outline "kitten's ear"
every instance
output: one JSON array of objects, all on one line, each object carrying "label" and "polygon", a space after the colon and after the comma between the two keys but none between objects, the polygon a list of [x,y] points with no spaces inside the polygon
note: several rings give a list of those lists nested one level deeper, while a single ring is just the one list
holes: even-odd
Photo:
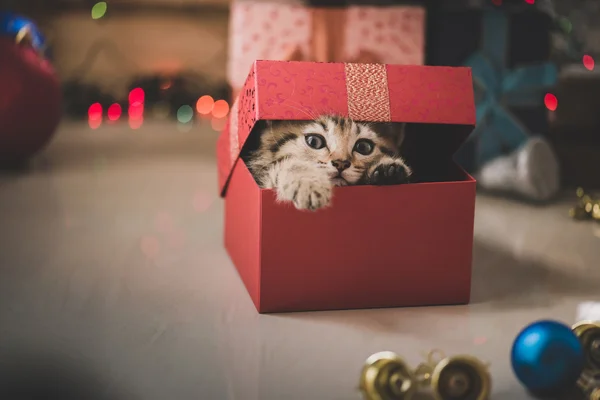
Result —
[{"label": "kitten's ear", "polygon": [[275,129],[276,129],[286,122],[287,121],[271,120],[265,120],[265,127],[270,130]]},{"label": "kitten's ear", "polygon": [[398,149],[400,148],[403,143],[405,139],[406,133],[406,123],[401,123],[399,124],[394,124],[397,131],[396,134],[396,145]]},{"label": "kitten's ear", "polygon": [[386,122],[384,123],[376,123],[372,125],[377,131],[381,135],[388,138],[392,139],[399,149],[404,141],[405,137],[406,123],[390,123]]}]

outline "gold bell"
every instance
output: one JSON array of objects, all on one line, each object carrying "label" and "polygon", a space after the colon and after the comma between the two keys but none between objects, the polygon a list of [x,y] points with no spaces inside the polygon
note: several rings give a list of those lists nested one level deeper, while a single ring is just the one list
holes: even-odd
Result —
[{"label": "gold bell", "polygon": [[[427,361],[419,366],[416,371],[417,379],[421,386],[429,386],[435,399],[438,400],[487,400],[491,392],[491,377],[488,370],[488,366],[476,358],[468,355],[460,355],[451,357],[447,357],[441,352],[436,350],[429,353],[427,357]],[[439,355],[439,359],[436,361],[433,356]]]},{"label": "gold bell", "polygon": [[[576,195],[579,200],[577,205],[569,210],[570,217],[579,220],[583,220],[592,218],[594,209],[595,202],[590,195],[586,194],[582,188],[577,188]],[[597,207],[598,216],[600,217],[600,206]]]},{"label": "gold bell", "polygon": [[600,201],[594,201],[592,205],[591,217],[595,220],[598,221],[600,221]]},{"label": "gold bell", "polygon": [[573,326],[572,330],[579,339],[585,352],[585,369],[596,372],[600,372],[600,322],[582,321]]},{"label": "gold bell", "polygon": [[585,206],[579,205],[575,207],[574,207],[569,210],[569,216],[574,219],[579,220],[585,220],[590,218],[590,214],[585,210]]},{"label": "gold bell", "polygon": [[418,389],[418,385],[415,376],[403,359],[393,352],[384,351],[374,354],[368,358],[361,372],[360,383],[360,389],[366,400],[409,400],[414,396]]},{"label": "gold bell", "polygon": [[584,371],[577,382],[577,388],[585,400],[600,400],[600,372]]},{"label": "gold bell", "polygon": [[[361,373],[360,388],[366,400],[409,400],[421,389],[430,389],[436,400],[488,400],[491,390],[491,377],[488,371],[488,367],[475,357],[464,355],[447,357],[441,352],[436,350],[428,353],[426,362],[421,363],[413,373],[404,360],[394,353],[390,352],[383,352],[377,353],[368,358]],[[435,355],[440,356],[436,361]]]}]

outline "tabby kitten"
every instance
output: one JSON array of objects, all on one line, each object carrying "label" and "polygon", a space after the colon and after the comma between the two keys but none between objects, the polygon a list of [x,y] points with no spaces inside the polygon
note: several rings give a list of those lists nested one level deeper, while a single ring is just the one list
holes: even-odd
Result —
[{"label": "tabby kitten", "polygon": [[264,130],[260,132],[258,149],[250,153],[245,161],[259,186],[275,190],[278,200],[284,202],[292,202],[298,210],[316,210],[330,205],[333,186],[358,185],[384,185],[406,183],[412,171],[397,153],[404,138],[404,126],[380,123],[357,123],[348,118],[333,116],[323,116],[311,121],[279,121],[267,122]]}]

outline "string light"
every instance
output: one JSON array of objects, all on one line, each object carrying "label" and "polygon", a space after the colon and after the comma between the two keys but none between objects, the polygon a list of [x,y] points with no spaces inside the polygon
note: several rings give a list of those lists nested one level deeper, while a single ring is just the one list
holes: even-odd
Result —
[{"label": "string light", "polygon": [[555,95],[550,93],[547,93],[544,98],[544,103],[547,109],[551,111],[555,111],[556,110],[558,105],[558,101]]},{"label": "string light", "polygon": [[196,104],[196,111],[200,114],[207,115],[205,114],[210,114],[213,110],[215,103],[214,99],[210,96],[206,95],[199,98]]},{"label": "string light", "polygon": [[103,1],[96,3],[92,8],[91,13],[92,19],[96,20],[101,18],[106,14],[107,8],[107,3]]},{"label": "string light", "polygon": [[102,105],[99,103],[94,103],[89,107],[88,112],[88,123],[91,129],[96,129],[100,127],[102,123],[102,118],[103,112]]},{"label": "string light", "polygon": [[122,113],[122,109],[120,105],[116,103],[114,104],[113,104],[109,107],[107,112],[108,118],[111,121],[117,121],[120,117]]},{"label": "string light", "polygon": [[200,119],[204,121],[211,121],[214,117],[210,113],[208,114],[199,114]]},{"label": "string light", "polygon": [[591,71],[593,70],[595,66],[595,62],[591,55],[584,55],[583,58],[583,64],[585,67],[587,69]]},{"label": "string light", "polygon": [[144,103],[145,97],[145,93],[143,89],[138,87],[131,90],[129,94],[129,102],[130,104],[139,103]]},{"label": "string light", "polygon": [[221,118],[225,117],[228,113],[229,111],[229,107],[228,103],[224,100],[219,100],[214,103],[214,104],[212,112],[213,117],[217,118]]},{"label": "string light", "polygon": [[158,119],[165,119],[169,116],[170,112],[170,108],[168,103],[167,102],[159,101],[153,108],[153,116]]},{"label": "string light", "polygon": [[102,105],[99,103],[95,103],[91,105],[90,106],[88,110],[88,116],[90,120],[95,120],[102,119],[103,109],[102,110]]},{"label": "string light", "polygon": [[218,132],[222,131],[225,127],[227,120],[227,118],[212,118],[211,123],[211,125],[212,129]]},{"label": "string light", "polygon": [[90,119],[92,118],[88,119],[88,124],[90,128],[95,130],[96,129],[100,127],[102,123],[102,119]]},{"label": "string light", "polygon": [[568,19],[564,17],[560,17],[558,22],[559,22],[560,27],[566,32],[564,33],[570,34],[572,29],[572,24]]},{"label": "string light", "polygon": [[193,116],[193,110],[191,106],[187,105],[183,105],[178,109],[177,114],[177,120],[181,123],[185,124],[190,122],[192,120]]},{"label": "string light", "polygon": [[143,118],[144,109],[144,105],[142,103],[136,102],[131,104],[130,103],[128,113],[130,118],[134,119],[138,119]]},{"label": "string light", "polygon": [[130,128],[135,130],[140,128],[142,126],[143,122],[143,117],[139,117],[141,118],[130,118],[129,120],[129,124]]},{"label": "string light", "polygon": [[191,131],[193,124],[188,122],[189,123],[184,123],[178,122],[177,125],[178,132],[179,131],[183,133],[186,133]]}]

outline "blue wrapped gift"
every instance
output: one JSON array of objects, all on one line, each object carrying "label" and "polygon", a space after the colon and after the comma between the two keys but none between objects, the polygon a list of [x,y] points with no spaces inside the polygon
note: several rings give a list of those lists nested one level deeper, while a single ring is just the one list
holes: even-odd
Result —
[{"label": "blue wrapped gift", "polygon": [[546,62],[511,68],[507,67],[506,56],[507,52],[508,20],[506,12],[488,7],[483,14],[482,49],[468,58],[464,65],[472,67],[477,113],[477,126],[469,139],[475,143],[476,158],[475,162],[478,167],[499,156],[514,151],[528,140],[531,136],[543,132],[531,132],[508,107],[534,107],[543,104],[545,95],[555,85],[558,75],[556,66],[552,63]]},{"label": "blue wrapped gift", "polygon": [[[451,2],[438,0],[428,7],[427,22],[426,65],[464,66],[467,62],[476,64],[476,58],[483,58],[484,79],[479,79],[475,87],[479,105],[489,104],[492,99],[512,117],[510,126],[521,125],[520,132],[528,134],[547,133],[549,129],[548,112],[543,103],[545,91],[535,83],[521,82],[522,67],[546,65],[551,53],[551,32],[554,26],[553,18],[543,6],[542,0],[536,0],[535,5],[528,4],[521,0],[513,2],[503,1],[501,6],[493,6],[489,0],[459,0]],[[494,123],[495,128],[475,133],[472,140],[466,142],[455,156],[456,161],[469,171],[474,172],[481,163],[492,158],[499,152],[511,152],[516,138],[525,136],[509,134],[509,139],[486,134],[499,129],[499,125],[502,121],[497,114],[480,113],[480,120],[487,120],[487,126]],[[518,85],[509,88],[500,83],[505,79],[508,86],[510,80]],[[549,78],[542,86],[551,83]],[[494,77],[488,82],[484,77]],[[482,122],[477,129],[483,129]],[[509,78],[512,71],[516,73]]]}]

